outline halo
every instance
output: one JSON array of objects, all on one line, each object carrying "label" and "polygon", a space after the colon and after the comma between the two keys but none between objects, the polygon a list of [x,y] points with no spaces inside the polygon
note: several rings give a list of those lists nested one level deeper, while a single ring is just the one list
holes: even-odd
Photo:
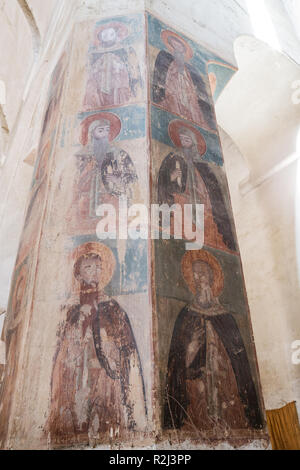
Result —
[{"label": "halo", "polygon": [[199,130],[194,127],[191,125],[183,121],[179,120],[174,120],[170,122],[168,130],[169,134],[170,137],[172,141],[177,148],[182,148],[182,146],[179,135],[179,129],[183,127],[184,127],[192,131],[195,136],[197,140],[197,145],[199,153],[202,157],[206,152],[207,149],[207,145],[205,139]]},{"label": "halo", "polygon": [[103,268],[98,286],[100,290],[105,288],[108,285],[112,278],[115,270],[116,262],[115,258],[110,248],[103,244],[95,242],[89,242],[79,246],[75,249],[72,255],[74,262],[74,268],[76,263],[82,256],[86,256],[92,254],[99,255],[102,261],[102,268]]},{"label": "halo", "polygon": [[102,120],[102,119],[110,121],[110,127],[109,142],[112,142],[119,134],[121,130],[121,121],[117,115],[111,113],[101,112],[102,113],[95,114],[88,117],[81,123],[82,128],[81,135],[81,142],[83,146],[87,145],[88,141],[88,137],[89,129],[90,125],[96,120]]},{"label": "halo", "polygon": [[177,34],[169,30],[163,30],[161,34],[161,38],[167,48],[171,53],[173,56],[174,52],[174,51],[172,47],[169,43],[169,38],[175,38],[183,44],[186,50],[185,57],[185,61],[190,61],[192,58],[194,54],[192,49],[190,45],[181,37]]},{"label": "halo", "polygon": [[190,290],[195,296],[196,292],[196,289],[193,276],[192,265],[195,261],[200,261],[204,262],[210,266],[213,272],[214,280],[213,279],[212,291],[215,297],[218,297],[224,289],[224,274],[220,264],[218,260],[211,254],[205,250],[200,250],[198,251],[190,251],[186,252],[182,259],[181,266],[182,272],[184,279]]},{"label": "halo", "polygon": [[120,42],[124,40],[125,38],[129,36],[129,30],[127,26],[123,23],[119,22],[112,22],[101,25],[99,28],[96,29],[95,34],[95,38],[94,45],[98,47],[99,43],[103,46],[103,43],[101,39],[99,39],[99,35],[101,34],[103,30],[109,29],[111,28],[116,30],[117,37],[117,41]]}]

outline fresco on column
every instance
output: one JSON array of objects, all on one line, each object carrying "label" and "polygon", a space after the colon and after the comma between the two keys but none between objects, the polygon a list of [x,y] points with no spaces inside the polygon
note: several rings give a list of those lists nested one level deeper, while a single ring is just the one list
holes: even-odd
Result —
[{"label": "fresco on column", "polygon": [[61,109],[63,88],[65,83],[66,68],[68,63],[67,52],[69,46],[67,43],[66,48],[53,72],[48,93],[48,100],[43,122],[37,157],[35,164],[33,177],[25,217],[24,225],[17,259],[17,264],[21,261],[24,255],[36,241],[36,237],[41,224],[41,219],[43,212],[47,187],[47,181],[57,133]]},{"label": "fresco on column", "polygon": [[[72,239],[75,246],[86,241],[93,241],[97,239],[96,230],[101,219],[97,212],[98,207],[102,204],[110,204],[115,210],[116,229],[119,223],[119,202],[122,197],[127,208],[136,203],[147,203],[148,194],[147,187],[146,160],[139,157],[146,149],[146,131],[145,126],[146,112],[144,107],[134,105],[121,108],[114,108],[113,112],[106,110],[95,113],[80,113],[77,122],[79,143],[74,145],[73,163],[75,178],[73,179],[72,196],[67,216],[67,230]],[[111,249],[115,251],[117,266],[115,278],[119,293],[145,292],[147,283],[147,240],[122,240],[116,236],[106,240]],[[130,118],[134,113],[135,121]],[[146,188],[143,192],[140,187]]]},{"label": "fresco on column", "polygon": [[[241,442],[263,433],[264,423],[256,358],[248,307],[226,176],[223,166],[223,160],[210,85],[214,85],[213,93],[218,94],[220,86],[216,79],[227,81],[214,67],[228,67],[226,63],[156,18],[148,14],[149,63],[152,97],[151,120],[151,147],[152,203],[174,205],[175,210],[171,217],[171,238],[154,241],[155,283],[153,287],[156,299],[158,380],[160,384],[161,425],[164,431],[182,437],[192,436],[196,439],[215,439]],[[204,248],[187,251],[184,230],[182,240],[175,236],[173,221],[186,204],[204,204]],[[195,230],[196,222],[194,213],[190,222]],[[207,69],[209,62],[211,66],[209,81]]]},{"label": "fresco on column", "polygon": [[[141,14],[76,23],[70,44],[56,69],[51,87],[26,218],[11,295],[11,320],[5,327],[9,344],[7,372],[18,369],[17,382],[8,382],[7,390],[13,390],[12,407],[7,395],[1,402],[1,412],[10,417],[1,434],[18,448],[53,448],[78,444],[103,444],[118,445],[158,434],[154,413],[159,410],[161,426],[170,437],[178,436],[240,439],[255,434],[262,426],[259,386],[253,342],[239,254],[206,65],[211,61],[222,61],[203,50],[192,41],[151,16],[147,16],[149,37],[149,90],[152,98],[151,109],[147,110],[145,17]],[[99,239],[99,205],[108,203],[116,210],[121,199],[129,206],[135,203],[177,203],[178,207],[199,202],[205,205],[204,249],[186,252],[185,239],[156,240],[153,244],[146,240],[124,240],[111,236]],[[151,143],[149,141],[147,112],[151,113]],[[153,314],[157,330],[153,338]],[[19,322],[25,312],[25,327]],[[148,160],[150,143],[152,161]],[[152,313],[152,298],[156,308]],[[2,447],[10,445],[2,440]]]},{"label": "fresco on column", "polygon": [[[56,277],[46,289],[44,272],[37,280],[38,301],[47,312],[46,300],[52,297],[56,310],[52,327],[48,318],[44,320],[52,331],[51,386],[42,437],[53,447],[73,444],[118,442],[131,436],[145,435],[152,426],[151,419],[152,382],[151,371],[151,312],[149,307],[148,240],[119,239],[111,232],[103,241],[99,237],[98,227],[101,217],[98,210],[101,205],[110,205],[115,211],[117,229],[120,198],[124,201],[126,210],[135,203],[148,204],[149,198],[147,165],[146,110],[144,101],[145,63],[139,64],[139,58],[145,55],[144,17],[138,14],[131,17],[120,17],[83,25],[84,35],[91,40],[77,62],[86,64],[84,71],[75,62],[69,72],[69,79],[80,84],[76,98],[77,113],[63,118],[55,156],[52,178],[52,197],[49,203],[45,225],[47,229],[47,244],[57,256]],[[47,272],[53,272],[53,266],[45,250],[41,255],[40,263]],[[113,216],[109,221],[114,226]]]},{"label": "fresco on column", "polygon": [[60,108],[68,56],[64,53],[60,59],[51,77],[47,105],[42,124],[42,130],[37,159],[35,166],[22,233],[13,276],[7,312],[2,336],[6,349],[6,363],[4,377],[0,394],[0,448],[4,447],[8,429],[10,415],[14,401],[14,396],[17,378],[20,371],[22,358],[22,342],[26,332],[25,325],[25,313],[29,306],[28,298],[30,286],[31,272],[34,265],[34,256],[38,243],[46,195],[47,177],[55,138],[58,126]]},{"label": "fresco on column", "polygon": [[112,251],[103,244],[92,242],[79,246],[73,253],[74,266],[73,273],[75,286],[74,303],[67,309],[66,318],[60,328],[59,339],[53,365],[50,415],[45,430],[51,437],[51,442],[59,444],[84,441],[88,437],[96,440],[101,434],[114,432],[112,437],[118,438],[125,431],[144,430],[147,423],[147,413],[144,383],[140,358],[132,328],[127,314],[113,298],[105,294],[105,288],[113,276],[116,264]]},{"label": "fresco on column", "polygon": [[[211,105],[209,93],[209,87],[205,75],[199,71],[199,67],[194,58],[194,52],[191,44],[182,37],[173,31],[166,29],[162,29],[160,36],[160,44],[156,45],[165,48],[159,52],[156,58],[154,68],[152,82],[152,99],[155,104],[167,110],[177,114],[198,124],[207,129],[216,129],[213,107]],[[156,26],[153,21],[150,25],[153,29],[150,28],[150,42],[152,32]]]},{"label": "fresco on column", "polygon": [[89,49],[89,54],[88,77],[84,102],[84,108],[87,110],[92,110],[128,104],[142,101],[144,89],[144,80],[142,76],[139,51],[143,37],[143,24],[141,20],[141,15],[131,17],[120,17],[113,19],[99,21],[94,28],[94,37]]},{"label": "fresco on column", "polygon": [[[70,222],[73,231],[77,233],[95,233],[96,226],[99,221],[97,214],[97,207],[101,204],[112,203],[117,210],[120,196],[126,197],[129,205],[139,201],[139,184],[137,172],[131,156],[122,146],[121,140],[131,140],[135,137],[145,137],[145,112],[143,108],[132,107],[118,114],[118,108],[113,112],[103,112],[89,115],[81,120],[81,133],[80,137],[81,147],[75,154],[77,170],[76,180],[74,186],[74,197],[71,210],[72,218]],[[127,135],[127,130],[122,122],[131,112],[135,112],[136,119],[130,130],[130,135]]]}]

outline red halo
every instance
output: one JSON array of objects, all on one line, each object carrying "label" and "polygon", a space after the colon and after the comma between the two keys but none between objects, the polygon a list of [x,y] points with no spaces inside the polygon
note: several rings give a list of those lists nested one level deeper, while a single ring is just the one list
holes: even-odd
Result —
[{"label": "red halo", "polygon": [[207,149],[207,145],[205,139],[199,130],[194,127],[191,125],[183,121],[179,120],[174,120],[170,122],[168,130],[169,134],[170,137],[172,141],[177,148],[182,148],[182,146],[179,135],[179,129],[183,127],[184,127],[192,131],[195,136],[197,141],[197,145],[199,153],[201,156],[205,154]]},{"label": "red halo", "polygon": [[161,38],[167,48],[171,53],[173,56],[174,51],[168,40],[171,37],[175,38],[183,44],[186,50],[185,59],[187,62],[191,60],[194,54],[192,49],[190,45],[181,37],[177,34],[169,30],[163,30],[161,34]]},{"label": "red halo", "polygon": [[121,130],[121,122],[118,116],[115,115],[115,114],[103,112],[101,113],[95,114],[88,117],[81,123],[82,128],[81,135],[81,143],[84,147],[88,142],[88,137],[89,129],[90,125],[95,121],[104,119],[110,121],[110,127],[109,142],[112,142],[119,134]]}]

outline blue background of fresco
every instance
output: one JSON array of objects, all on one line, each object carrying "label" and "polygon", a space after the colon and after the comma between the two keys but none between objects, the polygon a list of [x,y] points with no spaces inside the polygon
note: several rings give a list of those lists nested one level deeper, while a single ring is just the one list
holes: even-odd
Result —
[{"label": "blue background of fresco", "polygon": [[117,141],[128,140],[145,137],[146,135],[146,126],[147,122],[146,115],[146,108],[143,106],[133,105],[115,108],[101,109],[101,111],[84,112],[79,114],[75,123],[74,127],[79,126],[80,124],[85,118],[94,114],[98,114],[102,112],[111,113],[116,115],[120,118],[122,126],[120,134],[117,137],[112,143]]},{"label": "blue background of fresco", "polygon": [[[131,105],[118,108],[114,108],[102,109],[99,111],[83,112],[77,115],[77,116],[73,121],[73,128],[77,128],[85,118],[94,114],[99,114],[102,112],[115,114],[121,119],[121,130],[119,135],[111,142],[112,146],[114,142],[125,140],[129,140],[146,137],[146,126],[147,122],[146,115],[146,110],[145,106]],[[70,125],[69,119],[65,119],[63,126],[60,142],[61,147],[64,147],[67,130]],[[78,142],[73,146],[80,148],[82,145]]]},{"label": "blue background of fresco", "polygon": [[[175,147],[169,136],[168,129],[169,123],[173,120],[181,120],[190,124],[190,122],[168,112],[154,106],[152,106],[151,115],[152,138],[169,146],[174,148]],[[199,130],[205,139],[207,146],[207,150],[205,154],[202,158],[209,162],[213,162],[221,167],[223,164],[223,158],[218,136],[215,134],[204,130],[198,126],[193,124],[194,127]]]}]

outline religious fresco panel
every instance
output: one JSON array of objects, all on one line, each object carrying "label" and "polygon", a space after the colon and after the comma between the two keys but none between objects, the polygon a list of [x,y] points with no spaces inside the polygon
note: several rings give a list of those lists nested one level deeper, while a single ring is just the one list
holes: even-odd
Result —
[{"label": "religious fresco panel", "polygon": [[142,15],[136,15],[131,17],[118,17],[114,19],[107,19],[97,22],[93,31],[93,35],[88,52],[88,75],[83,105],[85,110],[95,110],[109,107],[125,105],[143,101],[144,97],[145,83],[144,72],[144,52],[143,48],[144,32],[144,21]]},{"label": "religious fresco panel", "polygon": [[[223,61],[151,15],[132,14],[77,24],[52,76],[39,147],[11,293],[9,313],[5,328],[7,351],[6,386],[0,412],[6,420],[0,429],[0,447],[7,447],[8,417],[13,408],[9,433],[23,448],[32,441],[51,448],[80,444],[118,444],[163,433],[196,437],[233,436],[261,429],[263,425],[257,368],[241,265],[213,103],[221,85],[229,80],[230,73],[220,73],[219,68],[230,69]],[[186,239],[175,240],[172,230],[170,240],[121,239],[115,236],[120,200],[128,208],[133,204],[176,204],[179,209],[186,204],[205,204],[204,248],[186,252]],[[112,208],[106,218],[107,237],[101,238],[99,206],[103,204]],[[21,339],[22,312],[26,313],[26,342]],[[146,64],[146,39],[150,60]],[[192,213],[190,223],[194,229],[196,222]],[[11,391],[16,394],[12,408]],[[15,377],[17,369],[19,374],[16,388]]]},{"label": "religious fresco panel", "polygon": [[[260,433],[264,425],[256,359],[243,276],[222,154],[212,100],[220,93],[221,82],[225,85],[233,74],[232,69],[211,53],[148,14],[151,86],[151,174],[152,178],[151,203],[174,205],[174,213],[171,217],[171,238],[153,242],[155,273],[154,295],[156,300],[158,380],[160,384],[160,417],[163,430],[182,436],[191,435],[198,439],[246,438]],[[184,230],[182,240],[177,240],[175,231],[176,211],[183,213],[185,204],[204,204],[204,248],[187,251]],[[189,222],[196,231],[195,213]]]},{"label": "religious fresco panel", "polygon": [[143,375],[140,357],[131,325],[127,314],[115,299],[105,294],[104,290],[114,274],[116,263],[113,253],[106,245],[96,242],[91,242],[78,246],[73,253],[74,266],[73,271],[74,280],[78,285],[77,292],[74,296],[74,304],[68,307],[58,333],[58,341],[53,363],[50,414],[45,427],[45,432],[50,434],[52,442],[60,444],[80,441],[88,436],[94,438],[99,437],[99,433],[111,435],[112,429],[119,436],[124,431],[144,430],[147,424],[147,410]]}]

